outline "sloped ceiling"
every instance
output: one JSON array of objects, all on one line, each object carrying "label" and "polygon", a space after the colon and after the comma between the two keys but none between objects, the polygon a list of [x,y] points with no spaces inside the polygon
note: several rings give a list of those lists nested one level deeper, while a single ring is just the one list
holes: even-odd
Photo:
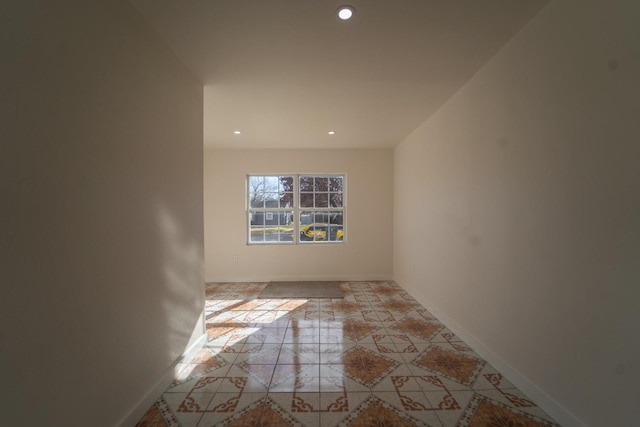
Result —
[{"label": "sloped ceiling", "polygon": [[[329,0],[131,0],[174,52],[204,85],[204,145],[218,148],[390,148],[400,142],[442,105],[549,1],[545,0],[354,0],[349,2]],[[355,7],[355,16],[349,21],[339,21],[336,16],[337,7],[345,3]]]}]

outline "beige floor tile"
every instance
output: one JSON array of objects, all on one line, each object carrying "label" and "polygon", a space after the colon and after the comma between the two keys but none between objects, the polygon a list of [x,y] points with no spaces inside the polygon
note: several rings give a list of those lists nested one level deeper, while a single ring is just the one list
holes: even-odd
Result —
[{"label": "beige floor tile", "polygon": [[340,426],[352,423],[367,425],[381,424],[445,426],[524,422],[534,426],[556,426],[553,420],[400,287],[392,281],[342,282],[345,299],[256,299],[266,283],[208,283],[205,289],[205,311],[208,340],[203,350],[191,361],[179,365],[174,382],[145,416],[148,424],[163,419],[170,426],[251,426],[255,425]]}]

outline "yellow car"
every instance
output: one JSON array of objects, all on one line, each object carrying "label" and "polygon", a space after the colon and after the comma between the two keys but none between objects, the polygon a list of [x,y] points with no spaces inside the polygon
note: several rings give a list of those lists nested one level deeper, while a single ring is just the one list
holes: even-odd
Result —
[{"label": "yellow car", "polygon": [[[327,224],[309,224],[300,228],[300,241],[327,241]],[[336,229],[335,233],[335,237],[332,241],[344,241],[344,232],[341,226],[331,226],[331,228]]]}]

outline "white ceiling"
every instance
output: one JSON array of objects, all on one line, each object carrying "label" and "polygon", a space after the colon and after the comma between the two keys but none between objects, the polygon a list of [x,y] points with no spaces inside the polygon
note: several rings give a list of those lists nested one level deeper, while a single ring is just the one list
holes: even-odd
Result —
[{"label": "white ceiling", "polygon": [[[548,0],[261,0],[131,0],[176,54],[204,85],[204,142],[206,146],[221,148],[384,148],[396,146],[450,97],[546,4]],[[356,12],[352,20],[344,22],[337,19],[336,10],[342,4],[352,4]],[[337,135],[327,135],[328,130],[335,130]],[[233,130],[240,130],[242,135],[234,135]]]}]

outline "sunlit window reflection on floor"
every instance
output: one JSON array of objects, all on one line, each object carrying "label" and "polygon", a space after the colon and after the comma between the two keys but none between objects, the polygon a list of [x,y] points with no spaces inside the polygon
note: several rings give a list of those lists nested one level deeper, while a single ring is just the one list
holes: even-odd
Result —
[{"label": "sunlit window reflection on floor", "polygon": [[431,426],[486,425],[486,421],[494,418],[504,425],[557,426],[551,418],[405,291],[392,281],[341,282],[344,298],[262,299],[258,296],[267,283],[211,283],[205,287],[205,319],[207,343],[189,363],[178,363],[174,381],[140,422],[138,426],[157,425],[205,426],[218,425],[240,426],[269,425],[335,426],[340,425],[427,425]]}]

